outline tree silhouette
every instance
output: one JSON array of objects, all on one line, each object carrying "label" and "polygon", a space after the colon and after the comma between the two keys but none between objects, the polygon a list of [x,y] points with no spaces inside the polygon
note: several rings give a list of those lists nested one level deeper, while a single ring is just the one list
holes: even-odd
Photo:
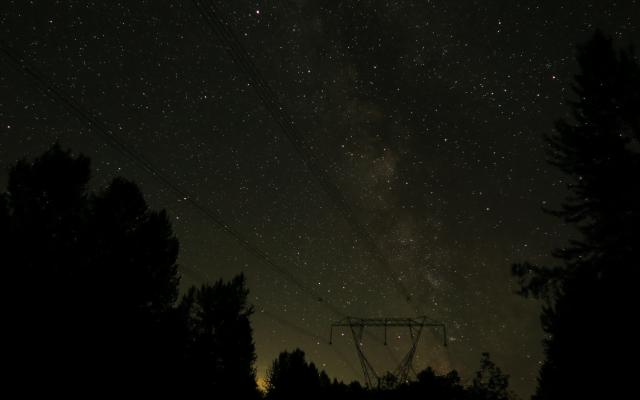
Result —
[{"label": "tree silhouette", "polygon": [[322,378],[314,363],[307,363],[305,359],[305,354],[301,349],[296,349],[291,352],[282,352],[272,364],[268,371],[266,399],[296,399],[303,398],[316,399],[323,398],[328,388],[324,386],[329,381],[323,371]]},{"label": "tree silhouette", "polygon": [[61,380],[68,379],[60,372],[63,367],[56,364],[64,358],[72,366],[84,365],[83,352],[70,350],[75,342],[80,344],[79,348],[85,348],[86,336],[81,334],[87,327],[79,320],[86,318],[81,294],[82,290],[75,279],[83,270],[85,252],[76,251],[85,238],[88,207],[87,185],[90,177],[89,160],[84,157],[73,157],[57,145],[31,163],[25,160],[19,161],[10,171],[7,190],[3,195],[5,205],[3,214],[2,237],[3,272],[8,283],[6,292],[9,308],[7,351],[18,375],[23,376],[34,375],[44,377],[49,374],[58,375]]},{"label": "tree silhouette", "polygon": [[514,399],[515,395],[509,390],[509,376],[502,373],[501,369],[490,359],[489,353],[483,353],[481,360],[481,369],[477,372],[470,390],[473,399],[484,400],[507,400]]},{"label": "tree silhouette", "polygon": [[454,370],[443,376],[437,375],[433,369],[427,368],[417,374],[417,380],[415,384],[415,391],[426,396],[431,396],[438,399],[464,399],[466,394],[463,386],[460,381],[460,377],[456,371]]},{"label": "tree silhouette", "polygon": [[248,399],[259,397],[255,376],[254,364],[256,357],[249,318],[254,309],[247,304],[248,289],[246,289],[244,275],[239,275],[226,284],[221,279],[212,285],[204,285],[198,288],[192,287],[183,298],[179,307],[186,321],[185,368],[182,373],[186,383],[191,389],[203,393],[231,393],[239,398]]},{"label": "tree silhouette", "polygon": [[95,195],[89,196],[89,207],[86,238],[80,252],[86,252],[84,272],[75,277],[78,285],[89,290],[82,293],[87,308],[83,311],[88,315],[95,316],[93,328],[107,339],[99,348],[99,358],[109,363],[126,360],[116,373],[109,374],[125,381],[146,382],[149,387],[158,381],[165,382],[170,374],[166,365],[167,344],[163,335],[166,317],[177,299],[179,279],[177,273],[178,240],[173,236],[172,228],[164,211],[155,212],[149,209],[137,185],[122,178],[115,178],[107,188]]},{"label": "tree silhouette", "polygon": [[290,352],[281,352],[268,370],[266,399],[335,399],[364,400],[419,399],[430,398],[444,400],[512,400],[517,398],[509,389],[509,378],[491,360],[488,354],[484,353],[481,362],[481,367],[471,385],[463,386],[459,375],[455,370],[443,375],[436,374],[433,369],[427,368],[417,374],[417,380],[402,383],[392,382],[388,385],[382,384],[376,388],[364,388],[356,381],[346,384],[335,380],[331,381],[324,371],[318,371],[314,363],[305,361],[305,353],[298,348]]},{"label": "tree silhouette", "polygon": [[513,271],[520,279],[523,295],[531,295],[543,299],[542,324],[547,337],[544,342],[546,359],[539,373],[539,384],[535,399],[608,398],[631,389],[632,380],[623,377],[617,367],[624,364],[623,352],[626,346],[635,346],[637,329],[626,326],[622,329],[616,328],[633,314],[632,303],[637,282],[640,254],[640,71],[632,49],[616,52],[610,39],[598,31],[593,38],[578,50],[580,74],[575,77],[574,91],[578,100],[568,102],[573,111],[573,120],[561,120],[556,125],[556,133],[548,138],[552,147],[551,162],[570,177],[569,193],[560,210],[551,212],[578,229],[581,237],[553,253],[561,264],[554,267],[540,267],[527,264],[514,265]]},{"label": "tree silhouette", "polygon": [[226,284],[221,281],[190,290],[177,304],[179,278],[177,270],[178,243],[166,213],[149,209],[137,185],[122,178],[116,178],[104,189],[96,193],[89,192],[90,164],[88,157],[73,155],[56,144],[34,161],[21,160],[10,170],[7,191],[0,194],[0,261],[5,282],[3,358],[8,367],[10,382],[22,389],[38,388],[49,393],[81,393],[85,395],[104,392],[154,394],[185,393],[217,395],[232,392],[243,398],[257,397],[254,368],[255,352],[249,318],[253,309],[247,305],[247,292],[242,274]]}]

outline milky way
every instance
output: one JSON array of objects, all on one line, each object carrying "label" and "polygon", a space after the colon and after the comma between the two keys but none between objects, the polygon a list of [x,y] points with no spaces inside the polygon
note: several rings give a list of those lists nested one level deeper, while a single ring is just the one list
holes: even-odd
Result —
[{"label": "milky way", "polygon": [[[312,361],[340,380],[362,379],[350,337],[337,332],[333,346],[327,345],[330,324],[344,314],[364,317],[409,316],[421,312],[448,325],[449,346],[444,348],[436,331],[427,333],[419,346],[417,367],[433,365],[440,373],[456,367],[469,380],[485,350],[510,376],[519,394],[531,394],[541,357],[539,304],[517,297],[509,266],[514,262],[550,263],[549,250],[564,243],[571,232],[540,209],[557,205],[566,191],[562,176],[545,162],[546,144],[542,138],[568,110],[562,100],[570,95],[570,79],[575,72],[574,49],[600,27],[620,44],[640,43],[636,16],[640,14],[640,2],[624,1],[329,1],[310,0],[216,2],[220,17],[227,23],[271,89],[308,150],[376,245],[387,264],[378,261],[361,234],[346,220],[262,102],[248,76],[238,66],[223,39],[211,30],[192,1],[151,2],[5,1],[0,5],[2,41],[97,117],[132,149],[143,155],[198,202],[212,210],[288,271],[284,274],[255,258],[193,207],[112,147],[61,104],[46,97],[31,80],[3,60],[0,64],[0,162],[4,171],[20,157],[37,155],[55,141],[93,158],[96,188],[119,174],[139,182],[152,206],[169,210],[181,245],[182,287],[245,272],[250,285],[259,376],[280,351],[301,346]],[[387,349],[380,345],[381,332],[373,331],[363,344],[378,370],[390,369],[408,345],[405,331],[394,331]],[[406,302],[401,288],[406,288],[412,299]]]}]

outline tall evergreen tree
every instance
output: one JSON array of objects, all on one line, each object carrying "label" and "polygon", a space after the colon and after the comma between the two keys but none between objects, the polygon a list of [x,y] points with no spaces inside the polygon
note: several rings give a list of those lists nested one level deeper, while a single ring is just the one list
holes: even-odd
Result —
[{"label": "tall evergreen tree", "polygon": [[[83,156],[74,157],[56,145],[32,162],[21,160],[10,170],[7,191],[3,193],[4,205],[0,251],[2,258],[3,276],[6,280],[3,304],[7,305],[6,333],[8,337],[5,355],[13,362],[12,369],[17,375],[36,377],[57,376],[61,370],[67,368],[59,364],[64,359],[69,367],[85,363],[81,358],[84,352],[72,350],[83,348],[85,339],[81,332],[85,331],[80,320],[88,317],[84,311],[77,312],[73,309],[83,306],[80,286],[75,279],[83,270],[83,254],[77,250],[85,237],[88,208],[87,186],[90,178],[89,160]],[[71,375],[59,374],[62,380]]]},{"label": "tall evergreen tree", "polygon": [[573,112],[573,120],[560,120],[556,125],[556,133],[548,138],[552,148],[550,162],[570,177],[569,194],[559,210],[551,212],[578,229],[581,236],[554,253],[560,264],[554,267],[540,267],[527,264],[514,265],[513,271],[520,279],[523,295],[531,295],[543,299],[542,323],[546,336],[544,347],[546,359],[540,370],[536,399],[607,398],[631,388],[632,380],[621,376],[619,366],[626,364],[623,354],[636,346],[637,328],[625,323],[634,310],[632,306],[640,265],[640,69],[632,49],[616,52],[611,40],[598,31],[589,42],[579,48],[578,57],[580,72],[575,78],[574,89],[577,99],[569,102]]},{"label": "tall evergreen tree", "polygon": [[183,298],[180,306],[186,322],[185,367],[182,372],[185,384],[189,386],[189,390],[205,393],[232,394],[238,398],[248,399],[260,397],[256,382],[254,363],[256,359],[255,346],[252,337],[252,331],[249,318],[254,311],[247,301],[248,292],[243,274],[226,283],[220,280],[211,285],[204,285],[198,288],[192,287]]}]

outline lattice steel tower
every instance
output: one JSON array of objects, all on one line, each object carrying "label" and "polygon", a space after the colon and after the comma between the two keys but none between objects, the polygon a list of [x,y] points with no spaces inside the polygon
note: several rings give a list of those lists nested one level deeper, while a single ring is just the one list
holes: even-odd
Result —
[{"label": "lattice steel tower", "polygon": [[396,383],[402,383],[407,381],[410,373],[416,374],[413,364],[419,340],[424,327],[432,327],[441,328],[443,333],[443,345],[447,347],[447,341],[446,328],[444,324],[433,320],[425,316],[421,316],[414,318],[364,318],[348,317],[331,324],[329,344],[332,344],[333,334],[333,329],[337,327],[348,327],[351,331],[359,360],[362,368],[366,385],[371,388],[375,385],[380,386],[381,379],[365,355],[362,344],[362,338],[366,327],[371,328],[384,328],[384,345],[387,345],[387,328],[394,327],[401,327],[408,328],[411,340],[411,345],[407,353],[400,362],[393,373]]}]

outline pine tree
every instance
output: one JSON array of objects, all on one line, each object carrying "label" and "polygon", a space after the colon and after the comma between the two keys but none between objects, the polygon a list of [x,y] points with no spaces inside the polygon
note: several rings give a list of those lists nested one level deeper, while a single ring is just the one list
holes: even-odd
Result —
[{"label": "pine tree", "polygon": [[201,393],[232,394],[238,398],[250,399],[259,397],[254,365],[256,359],[255,346],[252,337],[252,330],[249,319],[254,310],[247,302],[248,291],[246,287],[244,275],[240,274],[228,282],[218,281],[211,285],[203,285],[198,288],[192,287],[183,298],[180,307],[184,313],[187,329],[186,335],[185,364],[183,379],[189,390]]},{"label": "pine tree", "polygon": [[611,40],[599,32],[585,45],[578,49],[580,72],[575,78],[574,89],[577,99],[568,103],[573,112],[573,119],[558,121],[554,135],[548,138],[552,149],[550,162],[570,177],[569,193],[560,210],[550,211],[568,224],[576,226],[581,236],[555,252],[559,265],[552,267],[540,267],[527,264],[514,265],[513,271],[520,279],[523,295],[531,295],[543,299],[542,323],[546,336],[544,347],[546,359],[539,372],[539,383],[535,399],[606,398],[630,388],[631,380],[622,378],[618,367],[624,364],[623,352],[636,341],[637,329],[625,323],[633,313],[632,305],[640,264],[640,70],[632,49],[616,52]]}]

